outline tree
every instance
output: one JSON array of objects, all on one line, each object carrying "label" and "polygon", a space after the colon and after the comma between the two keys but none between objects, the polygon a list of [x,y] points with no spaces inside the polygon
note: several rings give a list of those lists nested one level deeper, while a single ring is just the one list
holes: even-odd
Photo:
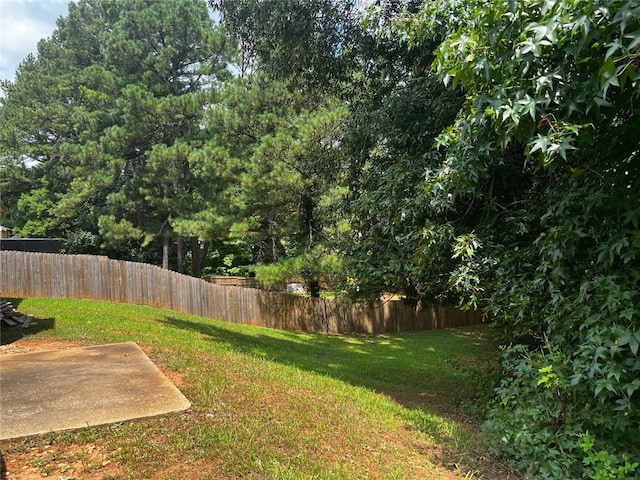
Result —
[{"label": "tree", "polygon": [[[329,99],[312,98],[290,89],[286,84],[263,77],[251,76],[227,87],[219,102],[210,111],[207,127],[211,138],[208,145],[227,157],[228,166],[226,184],[228,188],[225,193],[227,207],[237,219],[230,228],[230,236],[243,238],[251,245],[256,263],[276,263],[292,257],[298,258],[296,271],[290,270],[291,262],[278,276],[284,277],[299,274],[306,278],[314,296],[318,295],[319,260],[314,257],[324,240],[321,204],[331,187],[327,170],[332,162],[336,161],[335,152],[344,110]],[[268,276],[273,277],[274,272],[272,267]]]},{"label": "tree", "polygon": [[499,448],[514,458],[520,467],[536,478],[603,478],[604,473],[632,476],[636,470],[640,448],[637,437],[640,348],[638,255],[638,145],[640,77],[639,65],[640,11],[635,3],[609,0],[593,2],[502,2],[490,0],[468,5],[446,0],[429,3],[420,14],[407,17],[402,33],[417,47],[440,37],[436,67],[445,83],[462,88],[466,99],[454,125],[442,133],[437,142],[446,154],[444,161],[427,173],[427,200],[457,221],[451,249],[462,262],[459,268],[444,271],[457,291],[486,308],[499,324],[507,327],[511,341],[521,343],[505,350],[502,382],[486,428]]},{"label": "tree", "polygon": [[334,88],[345,80],[354,67],[355,53],[358,43],[356,39],[360,30],[355,14],[357,1],[349,0],[209,0],[209,4],[221,13],[222,21],[238,39],[241,47],[241,72],[245,74],[250,72],[267,74],[280,81],[286,81],[306,90]]},{"label": "tree", "polygon": [[345,252],[343,276],[345,292],[356,298],[375,299],[386,293],[401,293],[408,301],[417,305],[424,300],[434,301],[448,299],[449,284],[443,274],[453,263],[448,247],[453,231],[448,215],[436,215],[429,204],[424,182],[427,171],[441,163],[443,155],[434,149],[433,142],[442,129],[451,123],[459,107],[458,95],[447,91],[434,75],[426,73],[424,77],[407,77],[405,84],[400,84],[391,92],[381,97],[379,106],[366,109],[353,118],[344,148],[350,165],[345,210],[350,216],[350,234],[342,245]]},{"label": "tree", "polygon": [[[248,168],[242,178],[247,192],[247,204],[252,214],[244,225],[259,259],[270,261],[269,265],[260,267],[257,274],[264,279],[281,280],[296,275],[305,278],[312,295],[319,295],[319,277],[336,271],[336,245],[331,240],[341,235],[340,230],[344,228],[338,205],[342,199],[344,173],[339,160],[341,143],[348,110],[350,83],[353,76],[361,67],[359,52],[362,30],[358,17],[357,2],[328,0],[298,1],[244,0],[237,2],[211,0],[210,5],[221,13],[222,22],[239,41],[242,54],[241,71],[251,84],[257,77],[272,83],[266,88],[252,90],[256,96],[265,95],[262,112],[257,118],[265,119],[268,134],[258,137],[255,147],[246,157]],[[275,123],[269,112],[277,112],[289,121]],[[273,101],[273,94],[281,95],[283,106]]]},{"label": "tree", "polygon": [[1,139],[4,153],[16,164],[25,158],[36,165],[29,169],[33,189],[21,196],[17,206],[22,218],[18,230],[23,234],[45,234],[73,238],[79,230],[98,237],[104,248],[118,256],[131,257],[130,250],[144,248],[157,238],[163,238],[163,265],[168,266],[168,240],[174,236],[172,220],[190,213],[198,204],[191,201],[195,194],[189,187],[190,178],[188,154],[202,144],[201,118],[207,105],[211,103],[217,84],[231,76],[226,59],[233,55],[233,44],[212,22],[204,2],[134,0],[118,3],[101,0],[83,0],[70,6],[68,17],[58,19],[58,27],[51,38],[40,42],[37,57],[29,57],[19,67],[15,82],[3,83]]},{"label": "tree", "polygon": [[382,294],[399,293],[418,307],[423,300],[446,300],[450,297],[448,279],[441,274],[456,263],[451,257],[450,243],[454,235],[451,216],[444,214],[429,204],[424,182],[427,172],[437,167],[443,160],[443,155],[434,148],[434,141],[441,130],[451,124],[460,106],[460,93],[446,89],[430,69],[435,55],[430,47],[415,48],[395,35],[403,11],[416,12],[418,7],[415,2],[373,2],[364,17],[360,48],[361,64],[368,67],[353,75],[349,89],[351,114],[342,143],[347,191],[343,207],[349,226],[341,245],[343,253],[342,291],[354,299],[378,299]]}]

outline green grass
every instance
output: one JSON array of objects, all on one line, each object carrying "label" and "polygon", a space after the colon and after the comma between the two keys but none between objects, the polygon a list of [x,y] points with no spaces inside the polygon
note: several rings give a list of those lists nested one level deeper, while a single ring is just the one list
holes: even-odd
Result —
[{"label": "green grass", "polygon": [[[289,332],[233,324],[149,307],[80,300],[26,299],[12,301],[20,311],[37,316],[38,324],[30,329],[3,329],[2,344],[17,345],[25,339],[72,342],[83,345],[135,341],[177,384],[194,405],[187,413],[8,442],[1,445],[9,464],[27,464],[29,452],[55,449],[54,459],[43,464],[44,454],[36,458],[38,465],[28,464],[39,472],[75,478],[91,474],[103,479],[150,478],[352,479],[357,478],[480,478],[489,466],[478,459],[486,454],[468,414],[468,406],[473,404],[479,374],[489,369],[496,354],[490,330],[485,327],[376,336],[334,336]],[[55,466],[66,465],[75,475],[56,473]]]}]

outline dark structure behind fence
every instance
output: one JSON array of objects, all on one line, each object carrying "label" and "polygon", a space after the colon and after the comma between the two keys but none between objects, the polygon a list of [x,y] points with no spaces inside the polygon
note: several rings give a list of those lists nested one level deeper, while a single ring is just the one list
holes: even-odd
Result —
[{"label": "dark structure behind fence", "polygon": [[391,301],[371,306],[346,304],[327,300],[267,292],[248,288],[221,286],[151,265],[110,259],[108,257],[3,251],[0,255],[0,294],[5,297],[39,297],[93,299],[155,306],[231,322],[291,330],[332,333],[381,333],[446,328],[481,323],[480,312],[463,311],[439,305],[431,305],[418,312],[401,301]]},{"label": "dark structure behind fence", "polygon": [[0,240],[0,250],[5,251],[41,252],[42,253],[58,253],[59,249],[59,239],[39,238],[4,238]]}]

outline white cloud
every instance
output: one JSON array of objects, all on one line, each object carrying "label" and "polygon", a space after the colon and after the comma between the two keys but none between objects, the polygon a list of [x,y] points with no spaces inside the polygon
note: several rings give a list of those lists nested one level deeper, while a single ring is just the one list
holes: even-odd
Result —
[{"label": "white cloud", "polygon": [[66,15],[68,2],[64,0],[0,0],[0,79],[12,79],[19,64],[28,54],[37,52],[37,43],[41,39],[50,37],[56,26],[56,21],[59,16]]}]

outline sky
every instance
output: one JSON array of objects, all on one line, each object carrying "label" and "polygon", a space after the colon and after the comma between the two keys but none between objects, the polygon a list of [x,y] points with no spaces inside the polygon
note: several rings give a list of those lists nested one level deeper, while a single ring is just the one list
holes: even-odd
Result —
[{"label": "sky", "polygon": [[56,27],[56,19],[61,16],[66,16],[69,0],[0,0],[0,80],[13,80],[19,63],[30,53],[37,53],[37,44],[40,39],[50,37]]}]

